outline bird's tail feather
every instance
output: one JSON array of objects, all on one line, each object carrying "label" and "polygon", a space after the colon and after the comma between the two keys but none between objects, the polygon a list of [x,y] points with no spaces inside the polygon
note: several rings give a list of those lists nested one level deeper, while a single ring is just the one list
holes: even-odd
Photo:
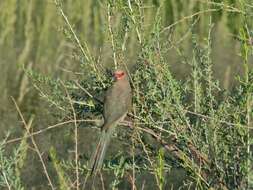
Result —
[{"label": "bird's tail feather", "polygon": [[112,134],[115,128],[116,127],[112,126],[108,128],[104,128],[107,130],[103,130],[98,143],[95,151],[92,156],[90,161],[91,175],[95,175],[97,171],[101,169],[102,167],[103,162],[106,150],[110,141]]}]

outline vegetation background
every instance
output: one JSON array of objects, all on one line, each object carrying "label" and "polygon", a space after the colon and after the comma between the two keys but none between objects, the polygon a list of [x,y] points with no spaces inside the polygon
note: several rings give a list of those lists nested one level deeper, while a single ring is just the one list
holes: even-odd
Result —
[{"label": "vegetation background", "polygon": [[[252,126],[253,86],[252,58],[253,50],[253,4],[251,0],[103,0],[61,0],[0,0],[0,7],[0,106],[0,189],[162,189],[253,189],[252,158]],[[125,123],[120,126],[111,143],[109,152],[106,157],[103,171],[92,181],[88,174],[88,162],[98,140],[101,118],[103,93],[111,83],[110,73],[117,67],[125,67],[129,72],[134,94],[133,108]]]}]

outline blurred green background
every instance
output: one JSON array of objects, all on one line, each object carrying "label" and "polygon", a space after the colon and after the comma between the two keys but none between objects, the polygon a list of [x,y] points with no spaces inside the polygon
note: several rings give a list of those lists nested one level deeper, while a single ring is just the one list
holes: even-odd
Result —
[{"label": "blurred green background", "polygon": [[[59,118],[48,103],[43,100],[35,86],[25,73],[24,68],[33,70],[46,76],[63,80],[75,79],[84,77],[80,68],[84,61],[78,56],[80,52],[54,2],[49,0],[0,0],[0,7],[0,93],[0,135],[1,139],[6,135],[7,131],[11,132],[11,137],[19,136],[23,130],[18,114],[10,97],[14,97],[26,118],[29,119],[31,115],[35,115],[34,130],[38,130],[56,122]],[[243,70],[240,52],[239,26],[242,21],[240,15],[240,1],[232,0],[215,0],[211,1],[205,0],[146,0],[141,3],[144,16],[144,24],[141,31],[143,37],[150,35],[150,28],[155,20],[157,10],[161,4],[162,24],[166,28],[162,34],[171,46],[176,48],[167,49],[167,61],[171,66],[171,70],[175,78],[185,81],[190,74],[188,66],[182,56],[178,53],[177,48],[183,49],[186,57],[192,57],[192,38],[190,29],[194,26],[194,30],[197,35],[197,39],[200,44],[206,39],[209,30],[210,14],[214,25],[212,31],[212,48],[211,57],[214,64],[214,74],[224,89],[231,89],[236,84],[235,76],[240,74]],[[82,44],[86,43],[96,62],[103,67],[112,68],[113,64],[113,55],[108,27],[107,2],[100,0],[63,0],[61,5],[69,21]],[[127,27],[127,18],[124,18],[123,9],[112,16],[112,27],[117,33],[116,38],[125,39],[124,32],[129,29],[122,57],[131,70],[134,70],[134,66],[137,61],[140,49],[135,30]],[[73,144],[68,135],[62,137],[63,133],[59,133],[59,128],[35,138],[46,159],[50,145],[56,146],[59,155],[65,158],[73,156],[70,152],[73,148]],[[42,188],[47,183],[35,154],[31,154],[26,161],[32,165],[25,167],[23,174],[23,179],[27,187]],[[95,147],[87,142],[96,141],[96,137],[90,137],[94,132],[84,129],[80,133],[80,148],[84,151]],[[124,0],[118,0],[118,5],[122,4]]]}]

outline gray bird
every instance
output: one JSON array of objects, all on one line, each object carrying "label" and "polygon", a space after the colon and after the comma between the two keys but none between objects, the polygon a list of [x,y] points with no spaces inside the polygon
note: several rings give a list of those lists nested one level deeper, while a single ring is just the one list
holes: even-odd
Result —
[{"label": "gray bird", "polygon": [[106,91],[104,105],[103,115],[104,119],[104,123],[101,129],[102,131],[100,138],[95,151],[91,159],[90,165],[91,167],[91,175],[95,175],[101,168],[103,163],[104,156],[112,135],[118,123],[124,119],[127,113],[131,106],[132,102],[132,98],[131,87],[128,78],[127,73],[122,70],[116,70],[114,73],[114,77],[115,81],[111,87]]}]

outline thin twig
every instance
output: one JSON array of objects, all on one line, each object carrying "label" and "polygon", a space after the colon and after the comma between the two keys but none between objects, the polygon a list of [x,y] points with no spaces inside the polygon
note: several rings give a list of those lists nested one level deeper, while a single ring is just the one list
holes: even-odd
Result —
[{"label": "thin twig", "polygon": [[[137,132],[137,137],[142,146],[145,153],[147,157],[147,159],[149,162],[152,168],[154,168],[155,171],[155,167],[153,163],[154,162],[152,162],[147,149],[146,148],[146,147],[143,141],[142,140],[139,132]],[[159,184],[159,180],[156,174],[155,175],[154,173],[157,184]]]},{"label": "thin twig", "polygon": [[[190,114],[198,116],[203,118],[210,119],[215,119],[212,117],[208,116],[195,112],[188,110],[183,110],[186,112]],[[222,123],[229,125],[236,126],[240,126],[245,127],[243,125],[229,122],[221,120],[217,120],[217,122]]]},{"label": "thin twig", "polygon": [[[72,27],[67,17],[64,12],[60,6],[59,2],[56,0],[55,0],[55,4],[59,10],[61,14],[69,28],[76,41],[76,42],[78,45],[82,53],[85,57],[88,62],[90,61],[89,57],[85,52],[80,42],[80,41]],[[89,53],[89,50],[87,45],[84,41],[85,47],[87,52]]]},{"label": "thin twig", "polygon": [[[130,16],[135,26],[136,33],[138,38],[139,43],[142,44],[142,41],[141,34],[137,25],[137,24],[134,14],[132,7],[131,2],[132,1],[128,0],[128,5],[131,15]],[[141,7],[139,5],[138,3],[138,7]]]},{"label": "thin twig", "polygon": [[86,188],[85,189],[86,185],[88,179],[90,175],[88,171],[85,177],[84,182],[82,188],[83,190],[87,189]]},{"label": "thin twig", "polygon": [[[29,133],[27,136],[23,137],[24,136],[16,138],[9,140],[8,139],[5,143],[4,141],[4,145],[7,144],[8,144],[20,141],[23,139],[32,137],[33,136],[38,135],[45,132],[49,131],[49,130],[57,128],[67,124],[74,123],[75,121],[73,120],[70,120],[66,121],[52,125],[48,127],[32,133]],[[100,120],[95,120],[83,119],[81,120],[76,120],[77,123],[78,122],[97,122]]]},{"label": "thin twig", "polygon": [[208,10],[203,10],[195,13],[191,15],[186,16],[179,20],[164,28],[161,32],[161,33],[165,32],[165,31],[170,29],[176,25],[188,19],[190,19],[196,16],[201,14],[213,12],[218,11],[218,9],[206,9]]},{"label": "thin twig", "polygon": [[81,84],[77,82],[79,81],[75,81],[75,84],[83,91],[91,98],[92,98],[98,102],[102,104],[103,104],[103,101],[100,100],[87,91],[84,87],[80,85]]},{"label": "thin twig", "polygon": [[65,22],[69,28],[71,32],[74,37],[75,40],[79,47],[81,52],[84,56],[87,61],[87,62],[91,63],[92,67],[92,68],[96,73],[99,80],[102,84],[104,87],[104,84],[102,80],[100,75],[98,73],[98,68],[97,70],[96,65],[92,56],[88,47],[87,43],[84,40],[85,51],[79,39],[76,34],[67,17],[60,5],[61,4],[57,1],[59,0],[55,0],[54,2],[63,18]]},{"label": "thin twig", "polygon": [[132,189],[130,190],[134,190],[138,189],[136,188],[134,176],[132,177],[130,173],[129,175],[127,175],[129,179],[129,183],[132,185]]},{"label": "thin twig", "polygon": [[[38,156],[39,156],[39,158],[42,164],[43,169],[48,181],[51,188],[53,190],[55,189],[50,178],[45,164],[43,160],[42,156],[38,147],[32,135],[31,137],[32,143]],[[29,129],[32,124],[32,118],[28,124],[26,122],[21,111],[18,106],[14,98],[12,97],[11,97],[13,102],[14,102],[16,108],[23,123],[25,128],[26,129],[28,134],[30,134],[30,133]]]},{"label": "thin twig", "polygon": [[2,172],[2,173],[4,177],[5,182],[8,188],[8,190],[11,190],[11,187],[7,179],[5,172]]},{"label": "thin twig", "polygon": [[66,93],[71,107],[74,120],[75,130],[74,129],[75,133],[75,164],[76,180],[76,189],[79,190],[79,172],[78,155],[78,128],[76,118],[76,113],[68,91],[66,88],[66,87],[62,81],[61,82],[64,88]]},{"label": "thin twig", "polygon": [[208,1],[196,0],[202,3],[208,4],[219,7],[223,10],[228,12],[232,12],[237,13],[245,14],[247,13],[237,8],[230,5],[226,5],[223,0],[221,3],[212,1]]},{"label": "thin twig", "polygon": [[109,2],[107,6],[108,22],[108,27],[111,40],[111,43],[113,52],[113,56],[114,66],[116,70],[118,67],[116,55],[115,43],[114,42],[114,37],[112,29],[111,16],[110,12],[111,10],[110,11],[111,7]]},{"label": "thin twig", "polygon": [[[153,130],[149,129],[142,128],[138,127],[138,129],[143,131],[149,134],[158,142],[167,150],[177,159],[184,161],[186,163],[191,163],[190,157],[189,159],[179,148],[178,149],[175,143],[169,144],[160,137],[162,136],[157,135]],[[200,176],[199,176],[202,180],[204,182],[207,184],[207,180],[206,179],[208,175],[208,173],[202,170],[200,173]],[[188,159],[185,161],[183,160]]]},{"label": "thin twig", "polygon": [[100,181],[101,179],[102,190],[105,190],[105,187],[102,173],[100,172],[99,171]]}]

